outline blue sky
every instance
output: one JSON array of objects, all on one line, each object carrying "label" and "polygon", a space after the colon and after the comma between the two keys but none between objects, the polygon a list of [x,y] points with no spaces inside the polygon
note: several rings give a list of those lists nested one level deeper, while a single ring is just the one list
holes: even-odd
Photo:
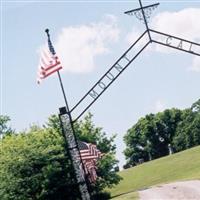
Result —
[{"label": "blue sky", "polygon": [[[12,120],[11,125],[18,131],[23,130],[33,123],[43,124],[51,114],[58,113],[58,108],[64,106],[64,102],[57,77],[54,75],[46,79],[38,87],[36,80],[40,49],[46,41],[45,29],[49,27],[52,41],[64,67],[61,73],[69,102],[70,108],[82,97],[109,67],[113,64],[144,30],[144,25],[133,16],[127,16],[122,12],[138,7],[139,3],[135,1],[36,1],[7,1],[1,1],[1,114],[9,115]],[[120,161],[120,166],[124,164],[124,159],[122,152],[124,148],[123,137],[127,130],[141,117],[149,113],[155,113],[165,109],[174,107],[182,109],[188,107],[199,98],[200,94],[198,87],[200,83],[200,62],[199,57],[179,51],[152,45],[143,52],[99,99],[90,109],[94,116],[94,121],[96,125],[103,127],[108,136],[117,133],[117,157]],[[169,1],[161,0],[158,8],[153,12],[149,26],[155,29],[200,43],[200,21],[200,1]],[[157,1],[143,1],[144,6]]]}]

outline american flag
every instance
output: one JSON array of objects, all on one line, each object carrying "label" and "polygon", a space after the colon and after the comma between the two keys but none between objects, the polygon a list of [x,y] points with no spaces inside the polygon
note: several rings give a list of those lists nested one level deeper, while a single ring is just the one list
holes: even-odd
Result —
[{"label": "american flag", "polygon": [[78,141],[79,151],[80,149],[80,155],[85,169],[86,175],[88,178],[90,182],[95,182],[97,178],[97,176],[96,172],[97,168],[96,163],[97,165],[97,160],[101,158],[102,156],[101,152],[97,149],[96,145],[93,144],[80,141]]},{"label": "american flag", "polygon": [[41,51],[41,55],[38,70],[37,83],[40,84],[42,80],[49,76],[55,72],[61,69],[62,69],[61,63],[60,62],[57,56],[50,51],[46,49],[43,49],[42,53]]}]

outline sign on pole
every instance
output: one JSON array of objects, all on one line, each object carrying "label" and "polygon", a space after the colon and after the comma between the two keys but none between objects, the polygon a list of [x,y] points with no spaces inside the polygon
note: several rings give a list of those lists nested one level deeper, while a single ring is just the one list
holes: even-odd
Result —
[{"label": "sign on pole", "polygon": [[62,127],[63,134],[65,138],[71,158],[75,173],[77,182],[79,186],[79,192],[80,190],[82,200],[90,200],[90,197],[86,183],[83,166],[81,159],[80,154],[78,147],[77,141],[75,137],[69,113],[68,114],[65,107],[61,107],[63,108],[60,108],[60,113],[59,115]]}]

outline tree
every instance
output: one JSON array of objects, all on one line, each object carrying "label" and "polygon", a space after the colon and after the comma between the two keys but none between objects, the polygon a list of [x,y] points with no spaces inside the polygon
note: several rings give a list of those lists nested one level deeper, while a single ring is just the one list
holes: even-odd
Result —
[{"label": "tree", "polygon": [[173,108],[174,109],[168,109],[162,112],[155,114],[151,114],[147,115],[143,118],[139,119],[139,120],[132,128],[128,130],[124,138],[125,144],[126,142],[127,147],[124,152],[127,160],[127,165],[124,167],[132,166],[136,165],[139,161],[140,158],[146,161],[168,155],[171,147],[172,140],[175,134],[177,126],[181,119],[181,111]]},{"label": "tree", "polygon": [[[0,178],[0,199],[6,200],[13,199],[19,200],[32,199],[67,199],[74,199],[73,195],[69,197],[69,193],[73,194],[71,186],[70,189],[67,188],[74,183],[69,177],[69,173],[72,173],[68,157],[65,155],[63,139],[58,133],[52,130],[47,130],[41,129],[40,131],[34,132],[23,133],[6,137],[1,142],[1,160],[0,167],[1,165]],[[74,193],[76,194],[79,192],[74,189]]]},{"label": "tree", "polygon": [[[115,168],[118,162],[115,158],[116,145],[113,144],[115,137],[115,135],[109,138],[107,137],[105,132],[103,132],[103,129],[99,127],[96,127],[92,121],[93,114],[89,113],[85,116],[84,120],[82,120],[74,124],[75,131],[77,139],[85,142],[95,144],[97,147],[104,155],[100,161],[98,163],[98,168],[97,172],[98,178],[96,183],[91,185],[91,189],[92,193],[96,196],[94,197],[97,198],[98,193],[101,193],[105,187],[111,187],[116,184],[121,180],[120,176],[116,174]],[[56,115],[52,115],[47,123],[47,127],[49,127],[55,129],[60,132],[60,123]]]},{"label": "tree", "polygon": [[[178,109],[173,108],[171,109],[167,109],[164,111],[156,114],[156,125],[157,133],[159,136],[162,144],[161,145],[163,150],[159,157],[166,155],[168,155],[170,150],[169,149],[170,145],[171,146],[173,147],[172,142],[177,129],[178,124],[182,121],[182,111]],[[159,151],[161,150],[159,149],[158,149]]]},{"label": "tree", "polygon": [[[75,180],[74,172],[70,161],[69,156],[65,150],[65,145],[64,140],[60,131],[59,121],[56,115],[50,117],[48,122],[43,128],[31,129],[26,132],[8,136],[3,138],[0,142],[1,147],[0,152],[1,156],[0,167],[0,199],[5,200],[34,200],[38,199],[59,200],[67,199],[72,200],[79,200],[79,192]],[[90,113],[83,121],[79,122],[75,125],[78,135],[76,136],[80,139],[84,139],[88,142],[95,143],[105,156],[98,162],[98,173],[99,177],[96,183],[91,186],[93,195],[97,197],[107,185],[109,187],[119,182],[120,178],[114,171],[114,167],[117,162],[114,157],[115,147],[112,143],[114,138],[115,137],[107,138],[101,128],[95,127],[92,121],[92,116]]]},{"label": "tree", "polygon": [[8,124],[10,120],[10,118],[8,116],[4,115],[0,115],[0,138],[4,135],[9,135],[13,133],[14,133],[14,132]]},{"label": "tree", "polygon": [[200,112],[200,99],[198,100],[194,103],[192,104],[191,109],[193,112]]},{"label": "tree", "polygon": [[143,118],[139,119],[137,123],[131,128],[127,132],[124,138],[124,140],[127,146],[124,152],[126,157],[127,161],[125,168],[136,165],[139,161],[139,159],[143,159],[145,161],[161,157],[169,154],[173,151],[178,152],[197,145],[200,145],[200,98],[189,108],[182,110],[172,108],[156,114],[151,114],[147,115]]},{"label": "tree", "polygon": [[183,119],[179,125],[178,125],[176,133],[173,139],[173,146],[176,152],[184,150],[200,144],[200,112],[198,111],[192,106],[191,109],[187,109],[183,110],[182,115],[182,119]]},{"label": "tree", "polygon": [[[140,158],[142,158],[146,161],[151,159],[151,155],[152,151],[150,140],[153,140],[154,136],[155,136],[154,131],[154,122],[153,124],[154,119],[154,115],[153,114],[149,114],[151,115],[147,115],[145,118],[141,118],[132,128],[128,130],[126,135],[124,136],[124,140],[127,146],[127,147],[124,152],[125,155],[127,160],[128,160],[127,166],[133,166],[137,164]],[[147,136],[150,135],[149,140],[147,140]]]}]

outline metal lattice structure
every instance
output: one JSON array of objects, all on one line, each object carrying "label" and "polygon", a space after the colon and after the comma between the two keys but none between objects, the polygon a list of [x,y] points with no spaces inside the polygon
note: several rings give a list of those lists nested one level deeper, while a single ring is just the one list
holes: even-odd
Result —
[{"label": "metal lattice structure", "polygon": [[84,170],[84,166],[81,159],[80,152],[78,146],[78,144],[74,130],[73,125],[71,122],[71,117],[69,113],[67,111],[65,107],[61,108],[60,107],[60,112],[59,116],[62,127],[62,131],[67,144],[67,149],[69,153],[71,159],[75,174],[76,177],[75,177],[78,184],[80,193],[82,200],[90,200],[90,195],[88,191],[88,187],[86,183],[85,175]]},{"label": "metal lattice structure", "polygon": [[144,19],[142,10],[143,9],[145,17],[148,24],[149,21],[147,20],[150,19],[152,12],[158,7],[159,3],[155,3],[157,4],[153,4],[148,6],[143,6],[145,7],[135,9],[124,12],[126,14],[130,15],[130,16],[134,15],[137,19],[144,22],[145,24],[145,20]]}]

